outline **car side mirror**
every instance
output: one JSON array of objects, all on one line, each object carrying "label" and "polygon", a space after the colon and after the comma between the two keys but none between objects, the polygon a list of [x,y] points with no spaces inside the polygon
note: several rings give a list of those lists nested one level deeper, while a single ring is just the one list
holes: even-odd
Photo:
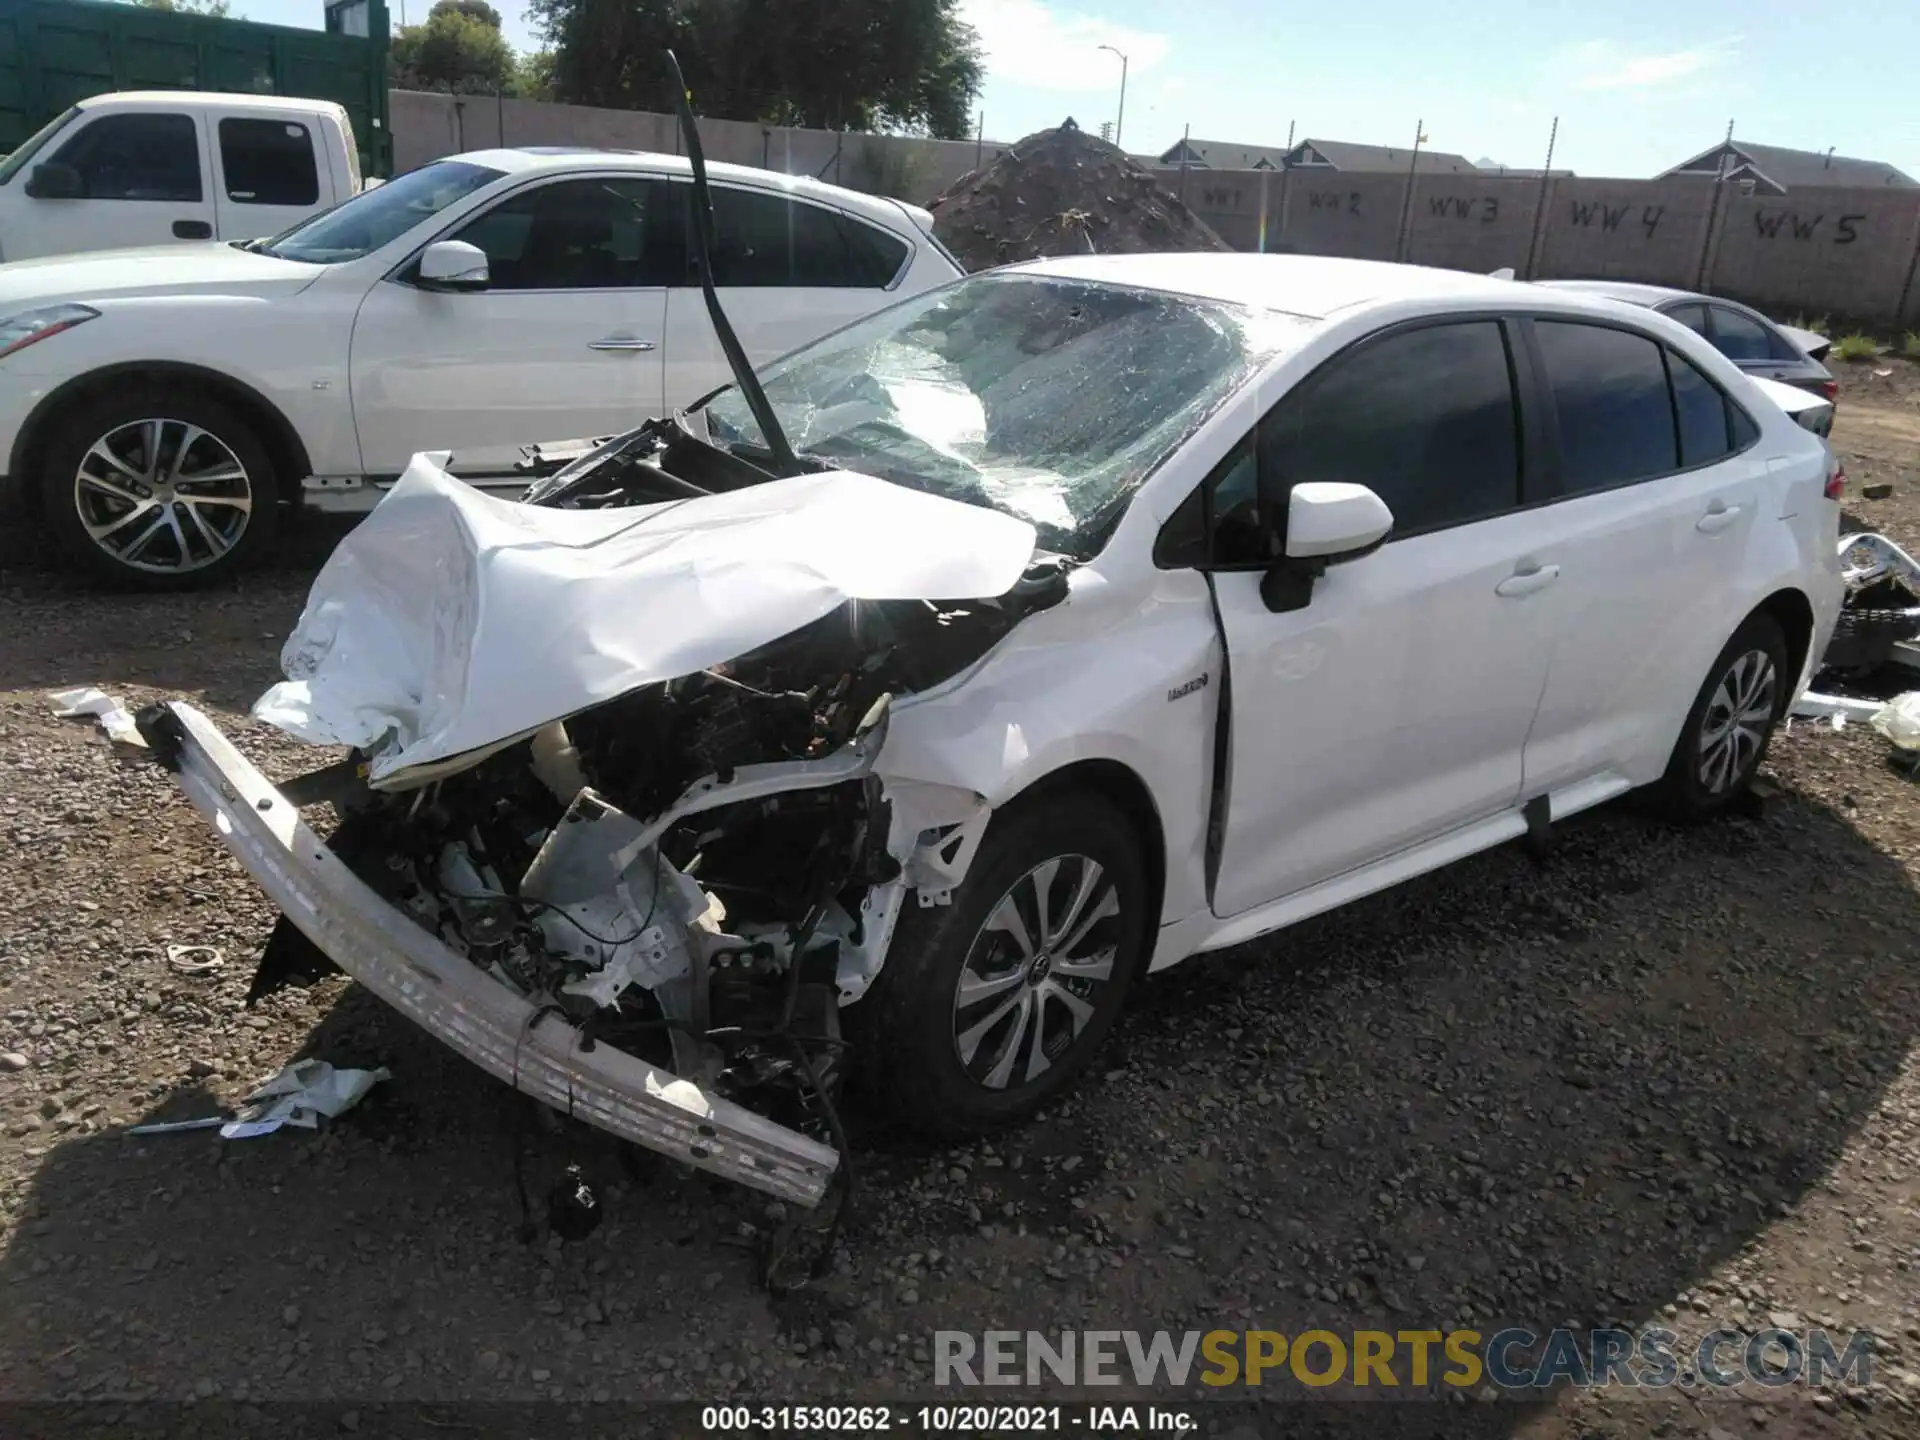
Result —
[{"label": "car side mirror", "polygon": [[489,261],[484,251],[468,242],[445,240],[430,244],[422,253],[418,268],[418,283],[422,288],[439,291],[461,292],[486,290],[490,284]]},{"label": "car side mirror", "polygon": [[1393,517],[1387,504],[1367,486],[1337,482],[1304,482],[1294,486],[1289,495],[1285,557],[1266,572],[1261,585],[1262,600],[1276,613],[1304,608],[1310,598],[1313,584],[1329,565],[1357,560],[1382,546],[1392,529]]},{"label": "car side mirror", "polygon": [[44,162],[34,167],[30,173],[24,188],[26,195],[36,199],[86,199],[86,187],[80,173],[71,166],[57,162]]}]

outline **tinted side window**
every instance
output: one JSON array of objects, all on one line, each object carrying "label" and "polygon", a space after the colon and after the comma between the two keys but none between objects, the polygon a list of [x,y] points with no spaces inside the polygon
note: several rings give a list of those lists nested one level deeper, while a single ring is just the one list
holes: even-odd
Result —
[{"label": "tinted side window", "polygon": [[1704,306],[1696,304],[1690,304],[1663,311],[1670,317],[1694,332],[1705,336],[1707,331],[1706,311]]},{"label": "tinted side window", "polygon": [[1369,486],[1393,512],[1395,537],[1501,513],[1518,503],[1520,449],[1509,361],[1501,326],[1491,320],[1425,327],[1388,336],[1339,357],[1282,402],[1260,427],[1261,484],[1284,512],[1284,498],[1296,483],[1339,480]]},{"label": "tinted side window", "polygon": [[1564,493],[1579,494],[1668,473],[1679,468],[1673,409],[1660,347],[1650,339],[1621,330],[1576,323],[1540,321],[1534,325],[1558,419]]},{"label": "tinted side window", "polygon": [[719,286],[758,287],[885,288],[898,272],[909,251],[904,241],[831,209],[767,192],[716,186],[711,189],[715,224],[714,279]]},{"label": "tinted side window", "polygon": [[452,237],[477,246],[488,255],[492,290],[550,290],[644,288],[677,284],[684,271],[680,232],[666,181],[609,178],[563,181],[516,193],[470,222]]},{"label": "tinted side window", "polygon": [[1762,361],[1773,358],[1774,345],[1769,330],[1747,316],[1722,306],[1715,306],[1713,310],[1713,344],[1727,357],[1736,361]]},{"label": "tinted side window", "polygon": [[203,197],[197,129],[191,117],[182,114],[127,113],[103,116],[84,125],[49,159],[73,168],[80,175],[87,199],[168,202],[199,202]]},{"label": "tinted side window", "polygon": [[222,118],[217,128],[227,199],[242,204],[309,206],[319,202],[319,181],[312,138],[306,124],[287,120]]},{"label": "tinted side window", "polygon": [[1675,351],[1666,351],[1672,387],[1674,410],[1679,432],[1681,464],[1688,467],[1708,463],[1732,452],[1729,401],[1720,390],[1689,361]]}]

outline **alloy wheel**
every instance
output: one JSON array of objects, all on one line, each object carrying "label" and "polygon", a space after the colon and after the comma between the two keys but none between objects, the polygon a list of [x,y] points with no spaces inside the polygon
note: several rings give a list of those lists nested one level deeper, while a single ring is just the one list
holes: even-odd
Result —
[{"label": "alloy wheel", "polygon": [[1741,654],[1730,665],[1715,688],[1702,717],[1698,750],[1698,778],[1710,795],[1723,795],[1745,780],[1756,763],[1773,723],[1777,699],[1777,670],[1771,657],[1764,650],[1754,649]]},{"label": "alloy wheel", "polygon": [[1121,912],[1120,895],[1112,877],[1092,858],[1076,854],[1046,860],[1015,881],[989,913],[971,947],[955,988],[953,1023],[954,1049],[963,1069],[975,1083],[994,1091],[1033,1082],[1066,1055],[1104,1006],[1114,1002]]},{"label": "alloy wheel", "polygon": [[206,429],[178,419],[148,418],[123,424],[98,439],[84,454],[75,476],[73,498],[80,521],[94,544],[121,566],[149,573],[178,574],[199,570],[220,560],[239,542],[251,519],[253,492],[247,469],[229,445]]}]

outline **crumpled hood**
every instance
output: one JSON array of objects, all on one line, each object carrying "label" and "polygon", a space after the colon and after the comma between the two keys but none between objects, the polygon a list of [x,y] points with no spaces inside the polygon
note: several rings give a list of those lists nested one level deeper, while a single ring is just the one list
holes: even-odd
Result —
[{"label": "crumpled hood", "polygon": [[303,614],[281,653],[286,677],[255,704],[254,716],[313,743],[350,745],[371,753],[371,783],[404,789],[401,772],[506,744],[543,726],[637,688],[709,668],[817,620],[847,600],[951,600],[999,596],[1015,586],[1033,555],[1035,529],[1014,517],[845,471],[806,475],[691,500],[614,509],[566,510],[524,505],[487,495],[447,475],[442,453],[418,456],[374,511],[342,541],[316,579]]},{"label": "crumpled hood", "polygon": [[321,267],[244,251],[221,241],[49,256],[10,262],[0,269],[0,317],[41,304],[199,294],[262,296],[303,290],[321,273]]}]

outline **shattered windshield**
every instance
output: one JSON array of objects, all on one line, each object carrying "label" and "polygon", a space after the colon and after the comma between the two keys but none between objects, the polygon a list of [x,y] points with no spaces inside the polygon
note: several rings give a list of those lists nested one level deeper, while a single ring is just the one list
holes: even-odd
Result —
[{"label": "shattered windshield", "polygon": [[263,244],[250,247],[277,258],[316,264],[336,264],[357,260],[379,248],[483,186],[503,177],[502,171],[461,161],[440,161],[413,170],[304,221]]},{"label": "shattered windshield", "polygon": [[[1034,523],[1045,547],[1085,559],[1098,552],[1135,489],[1222,403],[1298,330],[1295,318],[1146,289],[1041,275],[1004,273],[971,277],[866,318],[767,367],[761,378],[769,401],[795,452],[808,459],[1013,514]],[[738,390],[728,390],[706,407],[709,437],[718,445],[752,455],[764,452],[761,434]]]}]

